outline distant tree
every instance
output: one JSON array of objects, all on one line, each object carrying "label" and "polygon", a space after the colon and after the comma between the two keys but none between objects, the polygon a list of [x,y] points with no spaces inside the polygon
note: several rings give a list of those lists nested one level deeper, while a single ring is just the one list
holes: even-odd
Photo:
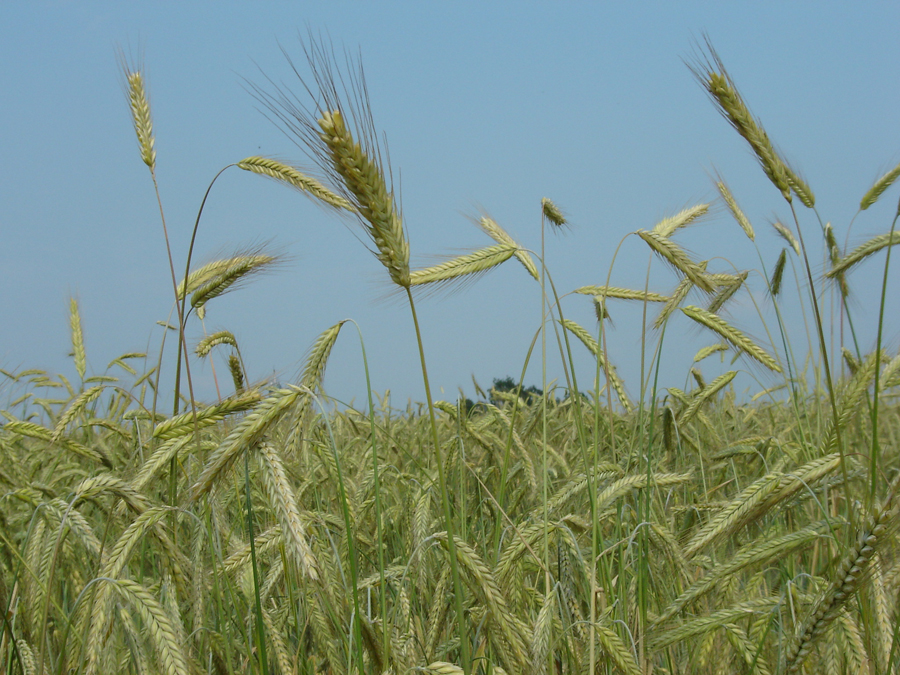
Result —
[{"label": "distant tree", "polygon": [[[495,378],[493,381],[492,391],[513,393],[518,395],[528,404],[540,399],[543,394],[542,390],[532,385],[524,389],[520,389],[518,384],[513,378],[509,376],[505,378]],[[499,406],[504,402],[501,399],[491,394],[490,398],[490,402]]]}]

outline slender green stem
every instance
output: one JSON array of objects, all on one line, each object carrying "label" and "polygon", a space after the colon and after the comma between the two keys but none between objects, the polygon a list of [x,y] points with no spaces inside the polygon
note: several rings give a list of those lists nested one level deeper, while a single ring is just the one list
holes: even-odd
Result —
[{"label": "slender green stem", "polygon": [[250,485],[249,462],[249,453],[245,451],[244,455],[245,463],[245,492],[248,533],[250,544],[251,560],[253,579],[257,630],[255,635],[257,644],[258,657],[263,675],[268,675],[268,662],[267,658],[265,634],[260,595],[260,584],[255,545],[255,537],[253,523],[253,514]]},{"label": "slender green stem", "polygon": [[448,548],[454,592],[454,602],[456,611],[460,643],[460,654],[461,664],[465,674],[469,675],[472,671],[465,612],[463,602],[463,591],[462,582],[459,572],[452,514],[452,508],[446,482],[434,408],[427,371],[426,362],[420,328],[410,287],[405,288],[415,328],[432,435],[432,439],[444,514],[445,525],[448,539]]},{"label": "slender green stem", "polygon": [[[886,299],[892,246],[887,246],[880,302],[877,335],[875,349],[874,399],[871,411],[872,427],[872,442],[870,454],[870,480],[869,503],[870,509],[874,504],[877,481],[878,462],[880,455],[880,448],[878,430],[879,401],[881,348],[882,346]],[[900,213],[900,204],[898,204],[898,212],[892,222],[888,242],[893,241],[893,236]]]}]

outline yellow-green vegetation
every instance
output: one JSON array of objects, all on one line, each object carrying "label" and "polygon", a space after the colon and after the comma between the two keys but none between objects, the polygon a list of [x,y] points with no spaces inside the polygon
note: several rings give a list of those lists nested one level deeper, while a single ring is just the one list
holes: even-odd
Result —
[{"label": "yellow-green vegetation", "polygon": [[[254,248],[192,270],[189,259],[180,283],[172,264],[176,354],[122,354],[99,376],[87,376],[87,353],[78,305],[71,301],[70,321],[76,382],[36,370],[3,373],[0,446],[0,663],[7,674],[205,673],[540,674],[896,673],[900,667],[900,401],[900,362],[895,337],[882,335],[895,221],[866,244],[844,253],[816,212],[813,191],[781,158],[712,50],[694,72],[728,121],[746,139],[794,220],[775,227],[790,247],[760,252],[760,272],[716,271],[719,259],[697,260],[674,238],[710,209],[703,203],[634,233],[633,243],[670,266],[679,279],[672,289],[627,289],[599,277],[566,302],[594,302],[598,322],[586,327],[566,317],[546,261],[535,259],[488,216],[479,225],[497,243],[425,269],[410,268],[410,246],[358,73],[339,74],[325,45],[309,47],[313,101],[303,109],[289,93],[256,92],[318,162],[318,178],[278,161],[253,156],[233,165],[284,183],[358,223],[391,281],[410,304],[427,401],[400,412],[374,396],[367,377],[368,404],[362,411],[331,405],[321,384],[335,341],[356,338],[346,321],[326,329],[314,344],[298,382],[279,387],[251,382],[234,333],[222,329],[189,346],[184,338],[187,321],[203,319],[207,304],[280,259]],[[564,354],[564,386],[482,388],[478,404],[432,400],[413,292],[482,274],[514,257],[524,266],[523,291],[533,293],[537,332],[522,373],[540,336]],[[819,303],[830,292],[850,322],[855,308],[845,300],[853,268],[884,263],[875,348],[867,353],[853,341],[832,352]],[[623,382],[606,347],[607,304],[643,304],[645,368],[641,382]],[[666,387],[655,378],[669,322],[687,316],[709,340],[685,366],[691,388]],[[757,283],[777,312],[768,344],[752,337],[724,312]],[[190,361],[223,357],[233,382],[217,401],[203,404],[182,395],[181,371],[191,391]],[[811,353],[797,357],[779,311],[789,263],[808,312]],[[142,74],[126,66],[126,82],[141,158],[155,176],[154,136]],[[746,238],[734,229],[737,245],[758,246],[753,227],[722,177],[714,184]],[[808,240],[817,232],[828,262],[825,277],[812,275]],[[883,195],[900,173],[900,166],[880,178],[861,200],[861,212]],[[562,227],[567,217],[546,197],[534,225]],[[735,392],[737,370],[750,369],[766,383],[746,397]],[[177,363],[175,392],[158,391],[162,359]],[[592,372],[576,372],[571,353],[586,347],[595,360]],[[729,357],[732,370],[712,372]]]}]

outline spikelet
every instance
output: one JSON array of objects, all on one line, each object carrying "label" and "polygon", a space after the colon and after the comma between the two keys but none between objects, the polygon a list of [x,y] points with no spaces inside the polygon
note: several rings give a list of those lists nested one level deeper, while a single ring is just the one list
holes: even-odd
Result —
[{"label": "spikelet", "polygon": [[277,160],[258,156],[252,156],[238,162],[236,166],[244,170],[271,178],[277,181],[285,183],[335,208],[353,211],[353,206],[347,200],[331,191],[315,179],[304,174],[295,168]]}]

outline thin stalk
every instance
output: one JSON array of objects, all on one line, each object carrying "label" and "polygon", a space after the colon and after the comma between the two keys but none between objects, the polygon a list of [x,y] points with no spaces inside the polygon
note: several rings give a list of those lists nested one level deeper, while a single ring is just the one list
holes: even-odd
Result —
[{"label": "thin stalk", "polygon": [[366,382],[372,452],[373,482],[375,505],[376,529],[377,540],[380,544],[377,549],[379,576],[379,607],[382,619],[382,648],[386,665],[388,662],[391,644],[390,637],[391,632],[388,622],[385,570],[385,563],[381,497],[377,445],[374,405],[370,376],[363,337],[358,324],[354,323],[359,333],[361,350]]},{"label": "thin stalk", "polygon": [[249,454],[245,451],[245,487],[248,533],[250,544],[252,570],[254,587],[255,607],[257,616],[256,621],[257,630],[256,635],[257,647],[262,673],[268,675],[268,664],[266,650],[265,633],[262,612],[260,593],[260,587],[255,545],[255,537],[253,525],[249,470]]},{"label": "thin stalk", "polygon": [[405,288],[415,328],[425,391],[427,402],[434,450],[448,541],[448,548],[454,592],[454,601],[457,617],[460,642],[460,658],[465,675],[472,673],[472,667],[469,648],[465,613],[462,600],[463,590],[458,564],[451,505],[445,477],[432,395],[431,394],[421,333],[411,289],[407,286]]},{"label": "thin stalk", "polygon": [[[878,460],[880,456],[880,448],[878,440],[879,390],[881,350],[883,337],[883,330],[889,270],[892,246],[887,246],[880,302],[878,326],[875,351],[874,399],[871,411],[872,425],[872,444],[870,454],[870,480],[869,507],[874,506],[877,477]],[[892,222],[888,241],[892,241],[898,218],[900,218],[900,203],[898,203],[898,211]]]},{"label": "thin stalk", "polygon": [[[829,354],[825,340],[823,325],[812,274],[802,232],[793,202],[789,202],[790,207],[798,235],[810,289],[810,295],[814,312],[815,324],[819,340],[819,344],[822,354],[822,361],[826,379],[826,385],[830,403],[838,450],[841,458],[841,467],[843,482],[845,489],[849,489],[849,479],[846,462],[842,431],[839,424],[837,403],[829,359]],[[853,509],[848,509],[848,516],[851,523],[851,528],[855,526],[855,513]]]}]

